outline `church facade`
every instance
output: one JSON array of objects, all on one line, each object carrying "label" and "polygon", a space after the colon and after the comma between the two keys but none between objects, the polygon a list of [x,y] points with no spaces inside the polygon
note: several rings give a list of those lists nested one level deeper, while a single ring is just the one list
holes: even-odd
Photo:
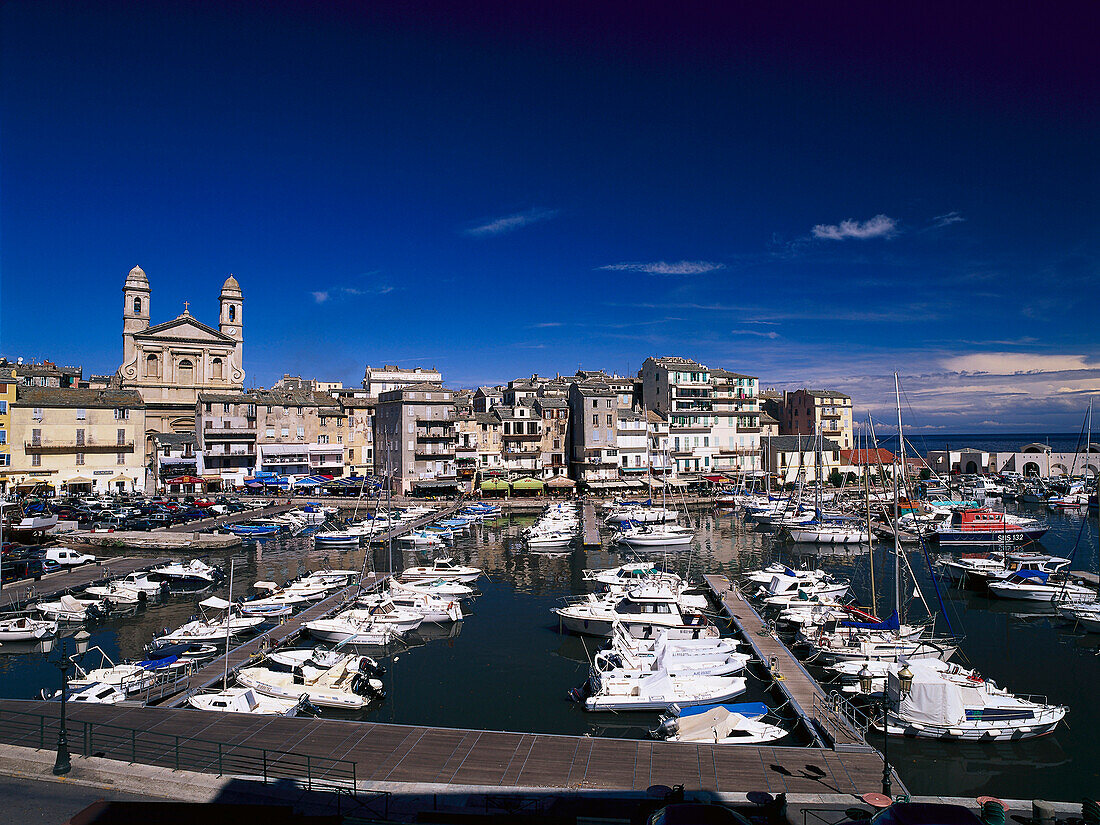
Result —
[{"label": "church facade", "polygon": [[195,408],[200,392],[242,390],[244,385],[243,350],[243,297],[238,281],[231,274],[224,283],[219,296],[219,319],[217,328],[206,325],[192,316],[186,303],[182,313],[173,319],[156,325],[150,325],[150,284],[141,267],[134,267],[127,276],[124,287],[123,337],[123,361],[117,373],[121,388],[137,390],[146,404],[146,455],[152,450],[152,434],[194,432]]}]

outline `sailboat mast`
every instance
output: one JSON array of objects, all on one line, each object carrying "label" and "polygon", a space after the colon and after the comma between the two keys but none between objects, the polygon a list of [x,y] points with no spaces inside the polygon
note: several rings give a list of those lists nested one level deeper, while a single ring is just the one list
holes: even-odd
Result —
[{"label": "sailboat mast", "polygon": [[230,604],[226,609],[226,637],[225,662],[223,678],[223,689],[228,689],[228,678],[230,645],[233,590],[235,563],[235,559],[231,559],[231,564],[228,589],[228,600]]},{"label": "sailboat mast", "polygon": [[[900,571],[902,555],[899,520],[900,515],[899,496],[899,476],[898,469],[895,469],[894,480],[894,547],[895,551],[894,590],[895,604],[898,614],[900,623],[903,610],[900,592]],[[900,390],[898,374],[894,372],[898,429],[899,451],[896,461],[900,459],[900,466],[904,468],[904,438],[902,430],[902,423],[900,401]],[[902,469],[901,475],[903,479],[904,472]]]},{"label": "sailboat mast", "polygon": [[866,455],[867,439],[860,426],[859,435],[864,447],[862,454],[857,450],[857,455],[862,455],[863,475],[866,511],[867,535],[870,580],[871,602],[871,611],[873,615],[878,616],[875,577],[874,560],[871,533],[871,513],[869,479],[869,462]]}]

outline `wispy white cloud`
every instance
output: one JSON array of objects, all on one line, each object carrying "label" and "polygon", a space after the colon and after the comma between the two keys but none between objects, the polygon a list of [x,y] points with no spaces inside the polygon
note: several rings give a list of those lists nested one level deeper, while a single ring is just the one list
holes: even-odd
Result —
[{"label": "wispy white cloud", "polygon": [[966,220],[958,211],[952,211],[945,214],[937,216],[932,219],[932,224],[933,228],[939,228],[962,222]]},{"label": "wispy white cloud", "polygon": [[377,286],[365,288],[361,287],[330,287],[324,290],[310,292],[317,304],[324,303],[340,295],[361,297],[362,296],[376,296],[389,294],[397,289],[394,285],[382,284]]},{"label": "wispy white cloud", "polygon": [[980,373],[994,375],[1019,375],[1096,369],[1097,365],[1087,363],[1086,356],[1073,354],[1051,354],[996,352],[978,352],[944,358],[942,365],[948,370],[961,373]]},{"label": "wispy white cloud", "polygon": [[531,325],[531,328],[539,329],[560,327],[563,326],[563,322],[542,322]]},{"label": "wispy white cloud", "polygon": [[311,293],[316,303],[320,304],[325,302],[329,300],[330,295],[328,291],[315,291]]},{"label": "wispy white cloud", "polygon": [[675,262],[658,261],[654,262],[625,262],[597,267],[601,270],[614,271],[640,272],[658,275],[692,275],[703,274],[724,269],[725,265],[719,262],[701,261],[684,261]]},{"label": "wispy white cloud", "polygon": [[897,220],[884,214],[879,214],[865,221],[847,219],[837,224],[818,224],[813,227],[812,234],[814,238],[832,240],[885,238],[893,236],[897,231]]},{"label": "wispy white cloud", "polygon": [[490,237],[513,231],[532,224],[548,220],[557,216],[561,210],[553,209],[541,209],[537,208],[496,218],[466,229],[463,234],[473,237]]},{"label": "wispy white cloud", "polygon": [[767,332],[755,330],[731,330],[729,334],[734,335],[739,335],[760,337],[774,340],[780,338],[779,333],[772,331]]}]

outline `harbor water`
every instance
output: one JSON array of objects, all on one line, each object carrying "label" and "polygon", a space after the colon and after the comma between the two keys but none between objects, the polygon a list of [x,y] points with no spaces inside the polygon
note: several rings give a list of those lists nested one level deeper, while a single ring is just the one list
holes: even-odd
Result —
[{"label": "harbor water", "polygon": [[[447,554],[485,570],[469,616],[459,626],[424,629],[378,656],[386,666],[387,699],[350,718],[416,725],[642,738],[656,725],[656,713],[590,714],[567,699],[567,692],[584,681],[595,641],[561,633],[552,610],[562,598],[588,591],[581,570],[614,566],[630,559],[607,548],[598,552],[534,553],[527,551],[519,534],[532,517],[504,517],[456,536]],[[1038,694],[1070,707],[1067,723],[1050,736],[1018,743],[976,744],[891,739],[889,756],[912,793],[1074,799],[1099,785],[1093,733],[1100,729],[1100,711],[1094,686],[1100,673],[1100,635],[1078,632],[1060,622],[1051,610],[1025,602],[1001,602],[968,591],[944,590],[942,594],[950,625],[965,638],[956,659],[1017,694]],[[772,535],[743,523],[739,515],[702,511],[694,514],[699,528],[692,550],[652,555],[681,574],[724,573],[731,577],[775,560],[820,567],[850,580],[862,605],[870,601],[870,572],[867,551],[776,543]],[[284,580],[318,567],[391,569],[391,551],[384,547],[336,554],[315,550],[310,536],[274,539],[208,558],[224,567],[235,566],[233,597],[252,595],[255,580]],[[92,643],[114,658],[141,658],[143,647],[162,629],[176,627],[195,614],[205,593],[175,596],[91,628]],[[43,688],[58,689],[59,671],[32,648],[8,644],[0,648],[0,696],[35,699]],[[1048,553],[1074,556],[1073,569],[1097,571],[1097,519],[1071,513],[1045,515],[1053,526],[1041,543]],[[875,579],[880,613],[892,610],[892,557],[876,548]],[[917,548],[907,553],[921,588],[933,607],[937,602],[924,554]],[[392,567],[400,570],[432,556],[393,546]],[[750,677],[748,691],[739,701],[766,700],[762,682]],[[908,606],[919,619],[924,608],[912,600]],[[212,593],[229,596],[225,583]],[[807,744],[793,737],[782,744]],[[872,730],[872,745],[883,747]]]}]

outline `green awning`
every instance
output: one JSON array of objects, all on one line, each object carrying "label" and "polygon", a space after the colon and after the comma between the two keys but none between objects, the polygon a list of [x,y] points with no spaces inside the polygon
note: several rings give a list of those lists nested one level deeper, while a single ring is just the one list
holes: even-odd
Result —
[{"label": "green awning", "polygon": [[541,491],[545,489],[545,484],[542,480],[533,478],[522,478],[512,482],[512,490],[524,490]]},{"label": "green awning", "polygon": [[508,482],[503,480],[498,480],[486,479],[481,482],[480,487],[481,490],[487,492],[506,492],[509,488]]}]

